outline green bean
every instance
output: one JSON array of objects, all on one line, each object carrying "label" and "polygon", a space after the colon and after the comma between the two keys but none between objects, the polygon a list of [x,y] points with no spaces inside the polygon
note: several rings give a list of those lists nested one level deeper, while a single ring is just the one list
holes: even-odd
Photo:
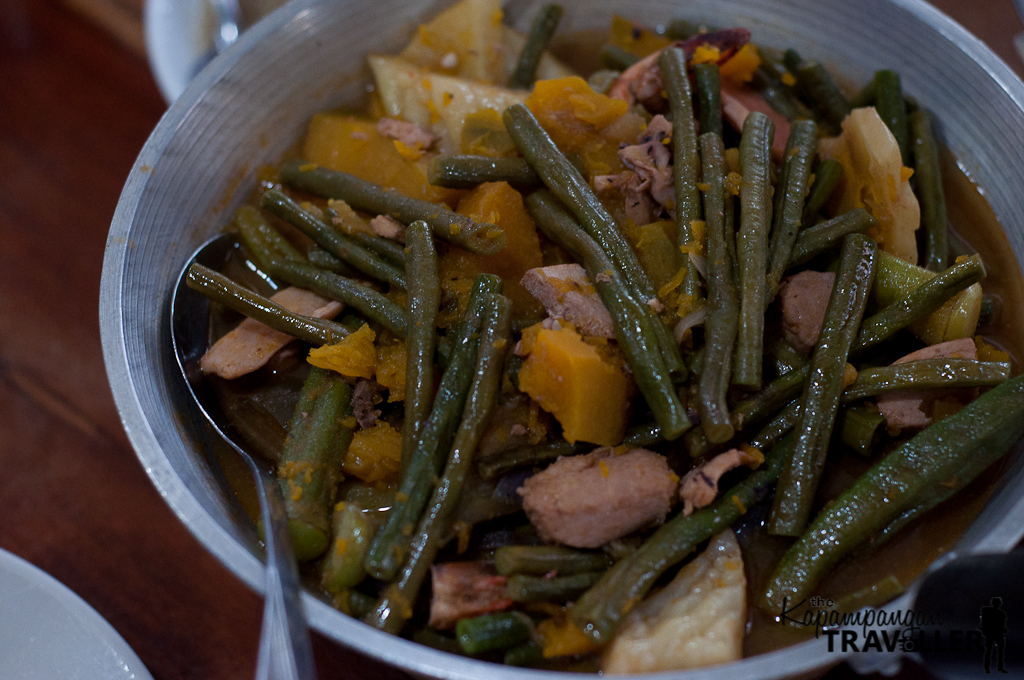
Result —
[{"label": "green bean", "polygon": [[504,359],[509,344],[511,301],[503,296],[488,294],[485,316],[473,380],[443,474],[421,519],[411,545],[410,556],[397,580],[386,589],[381,601],[366,623],[393,633],[399,632],[410,614],[411,607],[439,550],[443,546],[466,479],[470,472],[474,453],[493,410],[500,385]]},{"label": "green bean", "polygon": [[899,74],[891,70],[880,70],[875,73],[874,79],[876,90],[876,97],[875,108],[879,116],[885,123],[896,140],[900,150],[903,165],[910,168],[912,164],[907,112]]},{"label": "green bean", "polygon": [[632,555],[617,562],[591,589],[584,593],[569,612],[570,618],[590,640],[601,645],[609,642],[633,606],[641,601],[657,580],[670,568],[681,561],[699,545],[740,518],[763,497],[775,482],[783,465],[791,453],[793,436],[770,448],[764,463],[743,480],[726,491],[711,505],[686,516],[680,513],[663,525]]},{"label": "green bean", "polygon": [[807,364],[807,357],[783,336],[780,335],[772,342],[771,353],[775,360],[777,372],[781,376],[793,371],[801,368]]},{"label": "green bean", "polygon": [[925,231],[924,267],[934,271],[943,270],[948,257],[948,226],[946,205],[941,174],[938,144],[934,135],[931,118],[927,111],[921,109],[909,115],[909,121],[916,193],[921,207],[921,223]]},{"label": "green bean", "polygon": [[338,232],[301,207],[298,203],[283,193],[275,189],[265,191],[261,199],[262,206],[273,214],[285,220],[302,231],[319,245],[336,257],[366,275],[405,288],[405,277],[402,271],[376,254],[358,245],[348,237]]},{"label": "green bean", "polygon": [[641,58],[617,46],[606,42],[599,50],[599,57],[601,62],[606,68],[622,72],[637,62]]},{"label": "green bean", "polygon": [[784,154],[784,163],[772,215],[772,224],[767,281],[766,304],[774,298],[783,275],[789,265],[793,249],[800,233],[805,196],[807,192],[811,163],[817,151],[817,125],[811,120],[793,122]]},{"label": "green bean", "polygon": [[825,252],[842,241],[850,233],[866,233],[878,223],[868,212],[860,208],[856,208],[834,218],[803,229],[799,233],[794,244],[786,267],[791,268],[804,264],[821,253]]},{"label": "green bean", "polygon": [[461,619],[456,625],[456,636],[463,650],[470,655],[514,646],[529,640],[532,629],[532,623],[524,613],[512,611],[481,615],[473,618]]},{"label": "green bean", "polygon": [[506,587],[506,593],[513,601],[522,603],[551,601],[556,602],[565,602],[576,599],[580,595],[594,585],[600,578],[603,572],[589,572],[566,576],[557,576],[548,578],[543,576],[514,575],[509,577]]},{"label": "green bean", "polygon": [[335,274],[349,278],[360,275],[357,271],[322,248],[315,244],[313,244],[306,253],[310,264],[319,269],[325,270]]},{"label": "green bean", "polygon": [[530,666],[537,663],[543,659],[543,648],[536,642],[529,640],[525,642],[507,649],[504,654],[503,663],[508,666]]},{"label": "green bean", "polygon": [[846,236],[831,298],[828,304],[818,343],[812,354],[808,379],[804,390],[802,414],[798,427],[794,455],[782,473],[768,525],[769,534],[798,536],[806,525],[823,468],[843,386],[843,378],[849,353],[862,319],[874,275],[877,246],[873,240],[860,234]]},{"label": "green bean", "polygon": [[[691,225],[702,218],[701,199],[697,186],[700,163],[697,146],[697,135],[686,56],[682,50],[674,47],[664,49],[659,58],[659,65],[662,81],[666,90],[671,113],[673,157],[673,176],[677,230],[677,244],[695,243],[696,239]],[[695,268],[686,259],[681,263],[686,269],[681,292],[696,302],[701,295],[699,275]]]},{"label": "green bean", "polygon": [[874,106],[877,98],[876,82],[874,76],[850,101],[851,109]]},{"label": "green bean", "polygon": [[[555,461],[558,457],[586,453],[593,449],[593,445],[584,443],[572,444],[562,438],[535,445],[526,445],[498,453],[481,460],[478,466],[478,472],[484,480],[496,479],[514,470]],[[628,429],[621,444],[632,447],[646,448],[665,440],[661,435],[660,428],[655,422],[644,425],[639,425]]]},{"label": "green bean", "polygon": [[349,238],[362,247],[377,254],[386,261],[404,272],[406,265],[405,248],[400,242],[362,232],[348,234]]},{"label": "green bean", "polygon": [[943,305],[948,300],[963,290],[984,278],[986,274],[984,266],[979,255],[974,255],[942,272],[908,291],[902,298],[893,302],[874,315],[863,321],[855,345],[855,350],[860,352],[878,344],[915,321],[928,315]]},{"label": "green bean", "polygon": [[492,255],[502,251],[505,244],[505,233],[495,225],[476,222],[441,205],[405,196],[394,190],[385,189],[345,173],[321,168],[300,159],[284,163],[280,170],[281,181],[288,186],[323,197],[344,200],[355,209],[374,214],[387,215],[406,225],[421,219],[430,226],[436,237],[472,252],[484,255]]},{"label": "green bean", "polygon": [[327,547],[331,529],[330,514],[345,452],[352,437],[352,431],[342,423],[350,408],[351,388],[341,375],[312,366],[303,387],[288,429],[278,476],[297,560],[304,561],[319,556]]},{"label": "green bean", "polygon": [[737,341],[733,364],[733,383],[747,389],[760,389],[764,336],[764,312],[768,302],[767,289],[768,235],[772,220],[770,168],[771,164],[771,148],[775,126],[767,115],[755,111],[746,116],[739,150],[742,176],[740,199],[740,226],[736,238],[736,244],[740,305]]},{"label": "green bean", "polygon": [[702,179],[707,188],[704,192],[704,210],[708,245],[707,258],[708,311],[705,323],[705,350],[704,369],[700,376],[698,406],[703,432],[712,443],[719,443],[729,440],[734,434],[726,398],[732,367],[733,351],[737,333],[739,304],[733,274],[733,269],[726,242],[732,237],[724,223],[724,151],[721,139],[716,133],[707,133],[700,136],[700,148],[702,163]]},{"label": "green bean", "polygon": [[834,159],[822,159],[814,169],[814,179],[805,203],[802,220],[802,224],[811,225],[821,209],[834,192],[843,178],[844,170],[842,164]]},{"label": "green bean", "polygon": [[959,358],[941,358],[918,360],[889,366],[866,368],[858,372],[856,380],[842,392],[841,403],[848,403],[867,397],[894,391],[913,389],[972,387],[991,387],[1005,382],[1010,376],[1010,364],[1005,362],[990,362]]},{"label": "green bean", "polygon": [[464,654],[464,650],[456,639],[429,627],[417,628],[412,635],[413,642],[446,652],[460,655]]},{"label": "green bean", "polygon": [[366,573],[363,567],[363,561],[373,534],[373,526],[367,518],[360,504],[355,502],[338,502],[334,508],[332,520],[332,531],[333,549],[329,549],[323,561],[321,583],[325,590],[333,594],[338,594],[359,584],[365,577]]},{"label": "green bean", "polygon": [[428,182],[432,185],[455,189],[471,189],[485,182],[505,181],[520,191],[531,190],[543,185],[541,179],[526,160],[521,158],[499,158],[471,155],[451,155],[441,154],[431,158],[428,164],[427,173]]},{"label": "green bean", "polygon": [[982,296],[981,308],[979,313],[978,326],[982,327],[993,324],[1000,306],[998,297],[986,294]]},{"label": "green bean", "polygon": [[[264,243],[276,259],[285,259],[305,263],[308,259],[274,228],[270,225],[257,208],[246,205],[239,208],[235,213],[234,222],[244,240],[258,240]],[[245,238],[248,233],[249,237]]]},{"label": "green bean", "polygon": [[211,299],[221,303],[280,332],[290,335],[315,346],[336,344],[350,333],[346,328],[329,320],[295,314],[266,298],[250,291],[216,271],[194,262],[190,266],[186,275],[186,285]]},{"label": "green bean", "polygon": [[843,613],[854,613],[866,607],[876,608],[891,601],[904,593],[905,589],[895,575],[890,574],[865,587],[842,596],[835,601],[835,611]]},{"label": "green bean", "polygon": [[882,427],[885,422],[885,417],[875,411],[871,411],[864,407],[853,406],[843,409],[838,416],[839,433],[841,441],[859,454],[866,457],[870,456],[882,435]]},{"label": "green bean", "polygon": [[907,522],[951,496],[1006,453],[1024,433],[1024,376],[1019,376],[983,394],[962,410],[927,428],[886,456],[820,512],[801,539],[792,545],[777,565],[760,600],[761,607],[770,612],[777,612],[789,602],[795,603],[810,595],[824,576],[838,563],[880,532],[905,526]]},{"label": "green bean", "polygon": [[376,535],[365,562],[366,572],[380,580],[391,581],[405,562],[412,533],[429,499],[434,477],[440,473],[450,446],[454,438],[471,385],[478,352],[478,333],[488,294],[501,292],[502,280],[494,275],[481,274],[476,277],[464,317],[458,328],[451,356],[438,388],[430,414],[423,426],[417,446],[402,474],[399,484],[399,493],[383,527]]},{"label": "green bean", "polygon": [[783,63],[788,71],[795,72],[803,61],[803,59],[797,51],[789,47],[783,54]]},{"label": "green bean", "polygon": [[[550,192],[537,191],[526,198],[525,203],[533,219],[548,238],[565,248],[583,265],[614,322],[615,337],[627,360],[639,388],[659,425],[666,440],[673,440],[692,425],[672,384],[669,369],[658,341],[657,328],[667,329],[647,305],[639,305],[630,297],[622,274],[614,269],[609,256],[559,205]],[[673,340],[673,346],[678,356],[678,349]]]},{"label": "green bean", "polygon": [[749,445],[763,451],[768,450],[777,445],[796,425],[800,418],[801,408],[800,399],[795,399],[777,414],[750,440]]},{"label": "green bean", "polygon": [[671,20],[666,27],[665,33],[665,37],[672,41],[681,40],[685,40],[700,33],[700,26],[686,19],[677,18]]},{"label": "green bean", "polygon": [[708,133],[715,133],[721,136],[723,131],[721,93],[719,68],[717,64],[703,63],[693,67],[695,79],[699,129],[701,135]]},{"label": "green bean", "polygon": [[429,228],[423,221],[415,221],[407,230],[406,236],[409,252],[408,277],[409,281],[408,302],[409,311],[406,332],[405,412],[402,446],[402,468],[406,467],[420,437],[423,423],[429,415],[433,393],[433,365],[437,334],[436,322],[440,301],[440,283],[438,273],[438,260],[434,242]]},{"label": "green bean", "polygon": [[355,618],[360,619],[372,610],[376,602],[375,598],[369,596],[357,590],[350,589],[337,594],[332,600],[332,604],[338,609],[347,615]]},{"label": "green bean", "polygon": [[563,14],[562,6],[555,4],[548,4],[541,7],[531,26],[523,47],[508,83],[508,87],[527,89],[531,87],[535,80],[538,66]]},{"label": "green bean", "polygon": [[819,111],[834,130],[840,129],[842,122],[851,111],[849,103],[823,65],[813,60],[803,61],[792,70],[797,82],[798,92],[802,94],[809,105]]},{"label": "green bean", "polygon": [[500,547],[495,551],[494,562],[499,573],[508,576],[514,575],[543,576],[553,572],[558,576],[567,576],[605,571],[609,566],[608,557],[601,552],[588,552],[560,546],[534,546],[514,545]]}]

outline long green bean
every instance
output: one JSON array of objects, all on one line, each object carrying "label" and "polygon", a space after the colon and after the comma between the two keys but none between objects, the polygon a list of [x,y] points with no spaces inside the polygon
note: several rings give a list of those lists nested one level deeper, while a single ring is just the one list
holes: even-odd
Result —
[{"label": "long green bean", "polygon": [[480,615],[473,618],[461,619],[456,625],[456,636],[464,652],[471,654],[477,654],[489,651],[513,647],[529,640],[533,624],[523,612],[514,611]]},{"label": "long green bean", "polygon": [[499,293],[502,286],[501,278],[481,273],[476,278],[466,311],[457,331],[456,338],[448,365],[443,375],[429,416],[423,426],[417,446],[401,476],[398,494],[384,525],[375,537],[365,562],[366,572],[380,580],[391,581],[405,562],[412,533],[429,499],[434,477],[440,473],[444,463],[444,459],[455,436],[471,384],[477,360],[480,326],[488,294]]},{"label": "long green bean", "polygon": [[264,192],[260,204],[271,213],[285,220],[302,231],[333,255],[359,271],[374,278],[405,288],[405,273],[375,253],[360,246],[348,237],[340,233],[320,220],[316,216],[304,209],[295,201],[280,191],[273,189]]},{"label": "long green bean", "polygon": [[792,70],[797,82],[797,90],[805,99],[806,103],[819,111],[834,131],[839,129],[842,122],[851,110],[849,103],[823,65],[814,60],[804,60]]},{"label": "long green bean", "polygon": [[209,268],[194,262],[190,266],[186,275],[186,285],[211,299],[221,303],[280,332],[293,336],[315,346],[336,344],[350,333],[345,327],[328,320],[296,314],[232,281],[227,277]]},{"label": "long green bean", "polygon": [[285,185],[323,197],[343,200],[355,209],[375,214],[387,215],[406,225],[421,219],[430,226],[436,237],[475,253],[489,256],[501,252],[505,245],[505,233],[494,224],[478,223],[467,217],[454,212],[442,205],[404,196],[396,191],[383,188],[343,172],[332,171],[296,158],[283,164],[280,170],[280,178]]},{"label": "long green bean", "polygon": [[359,276],[359,273],[351,267],[314,243],[307,252],[307,257],[310,264],[320,269],[348,278]]},{"label": "long green bean", "polygon": [[707,188],[704,192],[704,209],[708,247],[707,259],[708,311],[705,323],[705,349],[704,370],[700,374],[698,408],[704,433],[713,444],[729,440],[735,432],[731,421],[726,396],[732,369],[733,351],[737,333],[739,304],[727,242],[732,236],[724,222],[724,150],[721,138],[716,133],[707,133],[700,136],[700,147],[702,166],[702,181]]},{"label": "long green bean", "polygon": [[265,243],[276,259],[285,259],[305,263],[308,259],[274,228],[270,225],[257,208],[245,204],[237,210],[234,217],[234,222],[241,235],[249,234],[251,240]]},{"label": "long green bean", "polygon": [[530,88],[534,83],[538,66],[549,43],[556,30],[563,13],[562,6],[555,4],[548,4],[541,7],[533,22],[508,83],[509,88]]},{"label": "long green bean", "polygon": [[853,234],[845,238],[838,271],[818,342],[811,357],[809,376],[804,390],[802,415],[797,429],[794,455],[782,473],[768,525],[769,532],[778,535],[799,536],[806,525],[823,468],[843,386],[843,377],[849,353],[862,319],[874,275],[876,247],[874,240],[859,234]]},{"label": "long green bean", "polygon": [[891,70],[878,70],[874,77],[876,100],[874,106],[879,116],[890,130],[896,140],[900,150],[903,166],[911,167],[912,161],[908,117],[899,74]]},{"label": "long green bean", "polygon": [[842,164],[834,159],[822,159],[814,169],[814,179],[806,200],[803,213],[802,224],[811,225],[821,209],[834,192],[843,178],[844,170]]},{"label": "long green bean", "polygon": [[559,577],[587,573],[602,572],[609,567],[608,557],[601,552],[590,552],[559,546],[503,546],[497,549],[494,556],[495,566],[499,573],[508,576],[515,575],[544,576],[554,571]]},{"label": "long green bean", "polygon": [[332,518],[332,535],[333,547],[329,546],[321,568],[321,585],[333,595],[358,585],[367,575],[362,564],[375,528],[358,502],[343,502],[336,503]]},{"label": "long green bean", "polygon": [[429,184],[455,189],[471,189],[485,182],[505,181],[515,188],[522,191],[534,189],[543,185],[539,176],[524,158],[498,158],[470,155],[449,155],[441,154],[431,158],[428,164],[427,175]]},{"label": "long green bean", "polygon": [[983,394],[962,410],[927,428],[884,458],[822,510],[800,540],[793,544],[777,565],[759,602],[766,611],[774,613],[809,596],[820,581],[831,569],[872,537],[892,527],[896,529],[951,496],[1006,453],[1024,433],[1024,376],[1019,376]]},{"label": "long green bean", "polygon": [[817,151],[817,124],[808,119],[792,123],[784,155],[785,159],[772,214],[772,225],[767,276],[766,304],[774,298],[783,275],[790,263],[793,249],[800,233],[805,197],[807,193],[811,163]]},{"label": "long green bean", "polygon": [[885,418],[879,412],[871,411],[863,407],[855,406],[843,409],[838,416],[837,421],[842,442],[861,455],[866,457],[870,455],[880,439]]},{"label": "long green bean", "polygon": [[411,604],[415,600],[428,572],[450,529],[450,522],[471,469],[473,456],[494,406],[499,391],[504,360],[509,345],[511,301],[503,296],[489,294],[474,376],[444,472],[435,489],[427,509],[420,521],[411,544],[409,558],[396,581],[388,587],[376,609],[367,622],[376,627],[395,633],[399,632],[411,613]]},{"label": "long green bean", "polygon": [[513,601],[522,603],[551,601],[556,602],[565,602],[576,599],[580,595],[591,587],[600,579],[602,572],[586,572],[573,575],[552,577],[519,575],[510,576],[506,586],[506,593]]},{"label": "long green bean", "polygon": [[973,387],[989,387],[1003,383],[1010,378],[1010,364],[1005,362],[990,362],[959,358],[927,359],[880,367],[866,368],[858,372],[855,381],[844,390],[840,398],[841,403],[849,403],[863,398],[900,390],[915,389]]},{"label": "long green bean", "polygon": [[767,115],[756,111],[749,114],[744,123],[740,146],[740,158],[742,178],[740,193],[740,224],[736,239],[736,246],[740,305],[736,347],[733,365],[733,384],[748,389],[759,389],[761,385],[764,335],[764,312],[768,302],[767,274],[769,226],[772,222],[771,182],[770,177],[772,140],[774,136],[774,125]]},{"label": "long green bean", "polygon": [[878,223],[866,210],[860,208],[856,208],[834,218],[803,229],[799,233],[791,251],[788,263],[785,267],[791,268],[804,264],[813,258],[840,243],[848,234],[857,233],[866,233]]},{"label": "long green bean", "polygon": [[640,58],[635,55],[616,45],[610,43],[606,43],[599,49],[599,57],[601,62],[606,68],[622,72],[637,62]]},{"label": "long green bean", "polygon": [[430,412],[433,393],[433,365],[437,334],[436,322],[440,301],[440,287],[437,252],[429,227],[423,221],[415,221],[407,230],[409,296],[406,335],[405,415],[403,428],[402,455],[403,469],[407,466],[421,434],[423,425]]},{"label": "long green bean", "polygon": [[909,123],[916,193],[921,207],[921,223],[925,233],[925,240],[923,258],[923,267],[935,271],[940,271],[944,268],[949,256],[948,223],[946,204],[941,174],[938,145],[933,130],[931,117],[926,110],[920,109],[909,115]]},{"label": "long green bean", "polygon": [[708,133],[714,133],[720,136],[723,132],[720,75],[718,64],[703,63],[693,67],[695,78],[696,93],[699,128],[701,135]]}]

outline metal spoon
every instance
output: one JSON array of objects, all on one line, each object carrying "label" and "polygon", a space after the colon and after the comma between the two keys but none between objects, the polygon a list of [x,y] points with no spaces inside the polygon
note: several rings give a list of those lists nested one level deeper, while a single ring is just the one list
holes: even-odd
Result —
[{"label": "metal spoon", "polygon": [[198,362],[207,347],[209,302],[203,295],[187,287],[184,274],[193,261],[214,268],[220,268],[234,244],[234,239],[224,234],[206,243],[192,256],[179,277],[171,302],[171,331],[175,356],[189,390],[200,410],[217,433],[238,452],[249,467],[255,480],[261,513],[267,562],[266,569],[265,602],[256,675],[257,680],[314,680],[316,676],[309,634],[302,607],[298,572],[288,532],[288,524],[278,483],[268,466],[256,462],[245,449],[245,442],[223,413],[210,384],[200,372]]}]

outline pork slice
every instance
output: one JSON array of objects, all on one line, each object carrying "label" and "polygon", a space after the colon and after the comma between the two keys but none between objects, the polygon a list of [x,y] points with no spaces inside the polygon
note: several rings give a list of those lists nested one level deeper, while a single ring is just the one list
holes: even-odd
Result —
[{"label": "pork slice", "polygon": [[705,463],[689,471],[682,479],[679,489],[680,499],[684,502],[683,515],[688,516],[695,510],[711,504],[717,496],[719,479],[727,472],[742,465],[757,467],[763,460],[756,450],[743,450],[734,448],[717,455]]},{"label": "pork slice", "polygon": [[498,574],[492,563],[480,561],[469,561],[434,564],[431,568],[432,592],[428,625],[440,630],[452,629],[460,619],[477,616],[489,612],[503,610],[513,606],[513,600],[506,595],[507,578]]},{"label": "pork slice", "polygon": [[670,210],[674,210],[675,198],[671,162],[671,153],[669,147],[663,141],[671,135],[672,124],[660,114],[655,116],[639,138],[637,144],[626,146],[618,150],[619,157],[628,168],[636,172],[641,181],[637,189],[649,192],[654,201],[664,208]]},{"label": "pork slice", "polygon": [[[267,363],[274,354],[293,340],[292,336],[274,330],[258,321],[247,317],[241,324],[218,340],[201,358],[200,365],[202,372],[228,379],[234,379],[258,369]],[[345,307],[342,303],[325,298],[305,289],[290,287],[279,291],[270,298],[275,303],[297,314],[327,319],[334,318]]]},{"label": "pork slice", "polygon": [[778,296],[783,322],[783,331],[787,340],[803,352],[809,352],[817,343],[836,275],[830,272],[816,272],[807,270],[785,278],[781,282]]},{"label": "pork slice", "polygon": [[543,540],[582,548],[596,548],[650,524],[663,521],[671,507],[678,480],[662,455],[643,449],[635,449],[617,456],[610,447],[604,447],[587,454],[561,458],[541,472],[527,479],[518,491],[523,498],[523,509]]},{"label": "pork slice", "polygon": [[771,119],[774,125],[774,134],[772,144],[772,154],[777,161],[782,159],[788,139],[790,130],[790,125],[787,119],[771,108],[760,94],[751,88],[734,85],[723,80],[721,96],[723,107],[723,117],[738,131],[742,131],[746,116],[752,111],[757,111],[766,115]]},{"label": "pork slice", "polygon": [[[978,395],[977,387],[939,390],[903,390],[879,395],[876,400],[880,413],[884,416],[888,427],[914,429],[926,427],[933,422],[930,412],[935,401],[952,397],[966,403]],[[976,345],[972,339],[966,338],[932,345],[913,352],[895,361],[893,366],[927,359],[950,358],[977,359]]]},{"label": "pork slice", "polygon": [[614,338],[614,329],[610,314],[603,304],[582,266],[575,263],[529,269],[520,282],[535,298],[543,304],[551,317],[568,321],[574,324],[580,332],[586,335]]},{"label": "pork slice", "polygon": [[381,118],[377,124],[377,130],[379,134],[399,141],[407,147],[425,150],[429,148],[439,141],[440,137],[413,123],[390,118]]}]

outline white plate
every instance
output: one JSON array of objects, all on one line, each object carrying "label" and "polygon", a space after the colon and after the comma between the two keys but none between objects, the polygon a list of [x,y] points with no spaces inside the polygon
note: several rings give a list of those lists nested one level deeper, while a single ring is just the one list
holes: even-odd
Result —
[{"label": "white plate", "polygon": [[7,680],[154,680],[143,664],[114,628],[83,600],[61,583],[38,568],[0,548],[0,678]]}]

